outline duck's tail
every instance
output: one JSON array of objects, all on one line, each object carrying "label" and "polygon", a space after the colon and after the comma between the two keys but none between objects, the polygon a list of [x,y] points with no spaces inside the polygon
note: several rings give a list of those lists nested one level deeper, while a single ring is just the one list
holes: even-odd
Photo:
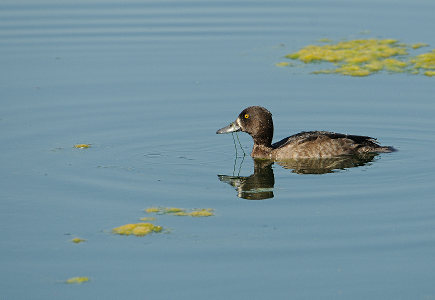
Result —
[{"label": "duck's tail", "polygon": [[398,150],[391,146],[382,146],[375,144],[377,145],[368,145],[358,148],[358,152],[361,153],[389,153],[397,151]]},{"label": "duck's tail", "polygon": [[375,149],[374,148],[375,152],[382,153],[389,153],[397,151],[398,150],[391,146],[380,146]]}]

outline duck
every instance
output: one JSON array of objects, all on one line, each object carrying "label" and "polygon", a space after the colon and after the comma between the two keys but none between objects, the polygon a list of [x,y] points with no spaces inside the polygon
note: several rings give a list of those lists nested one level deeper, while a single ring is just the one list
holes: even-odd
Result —
[{"label": "duck", "polygon": [[327,158],[337,157],[345,155],[359,155],[371,153],[387,153],[397,151],[391,146],[381,146],[376,139],[368,136],[352,135],[326,131],[304,131],[285,138],[275,143],[272,143],[274,128],[271,112],[265,108],[260,106],[251,106],[244,109],[238,116],[236,120],[227,126],[217,130],[216,134],[222,134],[236,132],[240,131],[248,133],[253,139],[254,143],[251,154],[252,158],[277,160]]}]

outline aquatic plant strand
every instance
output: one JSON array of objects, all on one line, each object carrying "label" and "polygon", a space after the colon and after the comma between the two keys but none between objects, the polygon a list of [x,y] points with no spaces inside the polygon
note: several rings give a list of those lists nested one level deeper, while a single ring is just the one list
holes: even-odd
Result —
[{"label": "aquatic plant strand", "polygon": [[[239,138],[237,132],[235,133],[240,147],[243,153],[242,160],[239,167],[237,175],[238,177],[241,171],[242,165],[242,164],[246,156],[246,154],[241,143]],[[232,136],[235,148],[235,152],[236,152],[234,164],[233,171],[233,177],[234,175],[235,177],[238,154],[236,142],[234,136],[234,132],[232,132]]]},{"label": "aquatic plant strand", "polygon": [[237,156],[236,156],[234,161],[233,172],[233,176],[239,176],[240,176],[241,168],[242,170],[242,165],[246,156],[243,156],[239,166],[238,169],[237,175],[236,174],[237,158]]},{"label": "aquatic plant strand", "polygon": [[[244,156],[245,158],[246,154],[241,143],[239,138],[237,132],[235,134],[238,141],[240,147],[243,153],[243,158]],[[236,154],[236,158],[238,155],[237,147],[234,136],[234,132],[232,132],[232,135],[235,148]]]},{"label": "aquatic plant strand", "polygon": [[234,133],[232,131],[231,135],[232,133],[233,142],[235,147],[236,159],[238,155],[238,154],[236,142],[234,137]]},{"label": "aquatic plant strand", "polygon": [[243,157],[247,156],[246,155],[246,154],[240,141],[237,133],[236,132],[236,136],[239,143],[239,145],[243,153]]}]

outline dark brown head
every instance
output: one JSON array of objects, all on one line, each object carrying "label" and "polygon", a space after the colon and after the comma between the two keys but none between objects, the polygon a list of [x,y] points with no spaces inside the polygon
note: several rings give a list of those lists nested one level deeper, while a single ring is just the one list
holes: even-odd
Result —
[{"label": "dark brown head", "polygon": [[258,106],[252,106],[245,109],[241,112],[236,120],[228,126],[218,130],[216,134],[228,133],[232,132],[241,131],[246,132],[251,135],[254,140],[254,144],[260,145],[264,145],[270,147],[272,142],[273,134],[273,127],[272,114],[266,109],[262,107]]}]

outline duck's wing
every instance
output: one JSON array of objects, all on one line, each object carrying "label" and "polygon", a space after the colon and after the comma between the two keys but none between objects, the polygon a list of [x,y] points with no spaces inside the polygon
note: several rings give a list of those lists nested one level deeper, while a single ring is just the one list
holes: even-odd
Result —
[{"label": "duck's wing", "polygon": [[[277,148],[284,147],[290,144],[299,144],[317,139],[320,136],[336,136],[337,134],[332,132],[322,131],[310,131],[306,132],[304,131],[293,135],[283,139],[281,141],[277,142],[272,145],[273,148]],[[340,137],[345,137],[342,133]]]},{"label": "duck's wing", "polygon": [[274,149],[287,146],[288,144],[298,145],[321,138],[328,138],[332,140],[337,140],[342,139],[346,140],[354,145],[354,150],[358,152],[391,152],[395,150],[394,148],[387,146],[380,146],[376,139],[368,136],[350,135],[332,132],[324,131],[309,131],[299,133],[286,138],[272,145]]}]

